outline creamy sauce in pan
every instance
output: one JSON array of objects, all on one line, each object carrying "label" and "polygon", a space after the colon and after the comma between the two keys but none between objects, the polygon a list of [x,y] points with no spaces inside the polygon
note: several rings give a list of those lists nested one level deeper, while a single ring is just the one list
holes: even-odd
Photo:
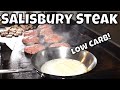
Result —
[{"label": "creamy sauce in pan", "polygon": [[70,59],[53,59],[55,60],[51,60],[42,65],[41,70],[41,72],[48,74],[59,76],[70,76],[79,75],[87,72],[87,70],[86,66],[82,63],[76,60]]}]

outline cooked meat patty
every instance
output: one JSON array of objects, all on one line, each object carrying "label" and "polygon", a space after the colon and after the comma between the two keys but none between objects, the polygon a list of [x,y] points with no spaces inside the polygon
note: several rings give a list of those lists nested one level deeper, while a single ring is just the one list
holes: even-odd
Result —
[{"label": "cooked meat patty", "polygon": [[8,33],[7,31],[3,31],[2,33],[1,31],[1,37],[4,37],[9,34]]},{"label": "cooked meat patty", "polygon": [[69,47],[71,46],[67,43],[61,42],[63,43],[55,43],[50,45],[49,47]]},{"label": "cooked meat patty", "polygon": [[47,37],[47,34],[44,38],[45,42],[48,43],[57,43],[63,40],[63,37],[57,34],[52,34],[48,35]]},{"label": "cooked meat patty", "polygon": [[32,35],[33,36],[37,36],[38,34],[37,35],[37,30],[36,29],[34,30],[25,31],[24,33],[24,36],[28,36]]},{"label": "cooked meat patty", "polygon": [[51,25],[47,24],[43,24],[45,25],[38,25],[37,29],[38,28],[39,29],[50,28],[51,28]]},{"label": "cooked meat patty", "polygon": [[20,25],[22,29],[26,30],[28,29],[26,29],[27,25]]},{"label": "cooked meat patty", "polygon": [[22,42],[26,45],[38,44],[39,42],[39,38],[35,36],[25,36],[22,40]]},{"label": "cooked meat patty", "polygon": [[31,25],[20,25],[20,26],[24,31],[28,30],[33,29],[33,26]]},{"label": "cooked meat patty", "polygon": [[47,36],[51,34],[53,34],[53,32],[52,28],[44,28],[40,30],[40,35]]},{"label": "cooked meat patty", "polygon": [[24,52],[28,53],[29,54],[34,54],[46,48],[44,47],[46,46],[44,46],[40,44],[33,44],[35,45],[27,46],[24,48]]}]

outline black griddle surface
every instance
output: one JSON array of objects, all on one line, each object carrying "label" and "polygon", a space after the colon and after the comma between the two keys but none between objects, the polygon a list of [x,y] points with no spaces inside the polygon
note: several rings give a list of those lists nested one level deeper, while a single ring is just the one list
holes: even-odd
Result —
[{"label": "black griddle surface", "polygon": [[[115,79],[113,78],[119,79],[120,77],[120,59],[117,58],[111,54],[104,48],[99,45],[96,46],[88,49],[88,51],[89,51],[95,55],[97,59],[97,64],[95,68],[91,71],[76,78],[79,79],[109,79],[107,78],[111,79]],[[25,69],[32,68],[32,66],[30,62],[30,57],[28,57],[28,61],[24,61],[24,59],[20,60],[17,60],[15,59],[11,61],[10,59],[11,53],[12,51],[5,45],[2,46],[2,50],[5,50],[1,53],[2,55],[2,61],[1,59],[2,65],[2,69]],[[3,74],[2,73],[2,78],[5,79],[41,79],[39,74],[34,70],[32,71],[34,72],[30,72],[22,73],[24,72],[19,73]],[[85,38],[87,41],[91,39],[91,37],[87,36],[85,36]],[[82,34],[86,33],[84,31],[85,29],[80,28],[80,30],[84,33]]]},{"label": "black griddle surface", "polygon": [[[90,48],[89,51],[93,53],[96,57],[98,59],[97,64],[97,66],[91,71],[85,74],[80,76],[81,77],[77,77],[77,79],[102,79],[111,78],[109,79],[118,78],[116,79],[120,78],[120,61],[114,57],[112,56],[101,47],[99,46],[95,46],[97,47]],[[21,61],[10,61],[9,57],[11,52],[12,51],[8,49],[10,48],[6,48],[7,53],[6,52],[5,52],[1,55],[4,55],[1,57],[5,57],[2,62],[3,66],[1,67],[4,69],[10,69],[10,67],[13,67],[17,69],[25,69],[25,68],[27,69],[32,67],[30,63],[31,62],[26,62],[25,60],[25,63],[23,59],[23,61],[19,60]],[[39,74],[37,73],[35,73],[37,72],[33,70],[33,72],[22,72],[18,73],[6,74],[2,74],[2,78],[5,79],[41,79]],[[7,54],[7,58],[6,55],[6,53]],[[5,45],[4,47],[6,47]]]}]

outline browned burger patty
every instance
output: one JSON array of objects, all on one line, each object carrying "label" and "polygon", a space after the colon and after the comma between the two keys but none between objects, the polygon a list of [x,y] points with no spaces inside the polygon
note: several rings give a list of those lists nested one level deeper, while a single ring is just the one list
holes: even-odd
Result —
[{"label": "browned burger patty", "polygon": [[22,42],[26,45],[38,44],[39,42],[39,38],[35,36],[25,36],[22,40]]},{"label": "browned burger patty", "polygon": [[63,37],[57,34],[51,34],[49,35],[47,37],[47,34],[44,38],[45,42],[50,43],[57,43],[61,41],[62,41]]},{"label": "browned burger patty", "polygon": [[24,31],[28,30],[33,29],[33,25],[29,24],[27,25],[20,25],[20,26]]},{"label": "browned burger patty", "polygon": [[43,24],[45,25],[40,25],[36,28],[40,29],[49,28],[51,28],[51,25],[47,24]]},{"label": "browned burger patty", "polygon": [[53,34],[53,30],[50,28],[45,28],[40,30],[40,35],[47,36],[51,34]]},{"label": "browned burger patty", "polygon": [[63,43],[55,43],[50,45],[49,47],[69,47],[71,46],[67,43],[61,42]]},{"label": "browned burger patty", "polygon": [[25,31],[24,34],[24,36],[28,36],[32,35],[33,36],[37,36],[37,30],[28,30],[30,31]]},{"label": "browned burger patty", "polygon": [[27,26],[29,25],[20,25],[21,27],[24,31],[27,30]]},{"label": "browned burger patty", "polygon": [[35,45],[27,46],[24,48],[24,52],[28,53],[29,54],[34,54],[46,48],[44,47],[46,46],[44,46],[40,44],[33,44]]}]

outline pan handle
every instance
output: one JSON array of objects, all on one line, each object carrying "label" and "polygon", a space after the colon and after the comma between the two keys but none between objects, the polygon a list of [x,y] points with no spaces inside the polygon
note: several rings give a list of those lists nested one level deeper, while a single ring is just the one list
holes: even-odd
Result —
[{"label": "pan handle", "polygon": [[0,69],[0,74],[13,73],[26,72],[30,72],[34,70],[32,69],[2,69],[1,71]]}]

